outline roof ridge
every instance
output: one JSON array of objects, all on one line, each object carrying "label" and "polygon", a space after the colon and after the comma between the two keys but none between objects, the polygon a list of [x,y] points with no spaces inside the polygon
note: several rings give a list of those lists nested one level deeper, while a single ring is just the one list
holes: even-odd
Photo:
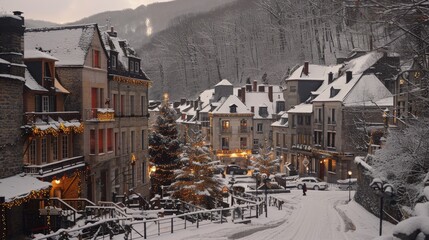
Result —
[{"label": "roof ridge", "polygon": [[94,23],[90,23],[90,24],[71,25],[58,26],[50,27],[32,28],[26,28],[25,31],[28,32],[38,32],[51,31],[64,30],[71,29],[75,29],[91,27],[94,27],[98,24]]}]

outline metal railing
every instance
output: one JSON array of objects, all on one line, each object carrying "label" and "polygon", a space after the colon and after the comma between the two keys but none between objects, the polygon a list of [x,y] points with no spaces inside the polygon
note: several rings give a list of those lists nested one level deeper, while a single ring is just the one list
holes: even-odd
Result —
[{"label": "metal railing", "polygon": [[69,158],[50,163],[41,165],[30,165],[24,166],[23,170],[24,170],[25,173],[42,175],[56,171],[66,169],[72,167],[74,167],[80,164],[81,164],[83,168],[85,165],[84,157],[82,156],[78,156],[70,158]]}]

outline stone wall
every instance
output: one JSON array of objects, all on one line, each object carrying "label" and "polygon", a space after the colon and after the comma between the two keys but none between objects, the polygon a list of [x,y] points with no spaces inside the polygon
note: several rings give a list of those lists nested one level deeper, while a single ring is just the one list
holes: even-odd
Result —
[{"label": "stone wall", "polygon": [[0,178],[8,177],[22,172],[23,162],[23,139],[21,136],[22,130],[20,129],[23,119],[22,115],[23,111],[23,92],[24,82],[17,80],[0,78],[0,167]]},{"label": "stone wall", "polygon": [[[368,170],[363,167],[360,163],[357,167],[357,190],[354,196],[354,200],[361,205],[367,210],[372,213],[379,218],[380,208],[380,198],[370,186],[369,186],[373,179],[369,174]],[[390,204],[390,200],[385,198],[384,205],[384,210],[387,214],[383,214],[383,219],[395,224],[397,223],[396,220],[400,221],[402,219],[402,215],[399,210],[398,206],[392,205]],[[394,218],[394,219],[386,215],[388,214]]]}]

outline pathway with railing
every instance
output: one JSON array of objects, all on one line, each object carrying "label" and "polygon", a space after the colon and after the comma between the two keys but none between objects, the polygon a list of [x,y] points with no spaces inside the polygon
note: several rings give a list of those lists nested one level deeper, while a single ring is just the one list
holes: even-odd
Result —
[{"label": "pathway with railing", "polygon": [[[179,200],[173,200],[173,205],[183,210],[175,209],[176,212],[172,215],[164,215],[174,210],[165,209],[149,210],[133,210],[119,204],[111,202],[99,202],[98,205],[80,199],[79,201],[65,200],[79,207],[80,211],[85,203],[85,226],[77,226],[67,229],[61,229],[54,233],[35,237],[39,240],[57,237],[62,237],[65,239],[94,239],[107,237],[111,239],[115,235],[123,234],[125,239],[144,238],[144,239],[165,234],[171,234],[177,231],[187,229],[198,228],[212,224],[221,224],[229,222],[238,223],[249,223],[252,218],[258,218],[267,211],[264,199],[250,194],[243,193],[232,196],[236,204],[226,208],[220,208],[208,210]],[[270,196],[267,203],[271,206],[279,206],[281,200],[274,197]],[[137,218],[135,212],[140,212]]]}]

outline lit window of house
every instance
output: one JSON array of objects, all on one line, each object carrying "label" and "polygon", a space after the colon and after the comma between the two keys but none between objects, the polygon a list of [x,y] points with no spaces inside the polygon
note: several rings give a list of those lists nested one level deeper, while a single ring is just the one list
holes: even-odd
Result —
[{"label": "lit window of house", "polygon": [[332,172],[336,172],[336,160],[333,159],[329,159],[328,164],[328,171]]},{"label": "lit window of house", "polygon": [[230,121],[228,120],[223,120],[222,123],[222,131],[224,132],[228,132],[230,129]]}]

